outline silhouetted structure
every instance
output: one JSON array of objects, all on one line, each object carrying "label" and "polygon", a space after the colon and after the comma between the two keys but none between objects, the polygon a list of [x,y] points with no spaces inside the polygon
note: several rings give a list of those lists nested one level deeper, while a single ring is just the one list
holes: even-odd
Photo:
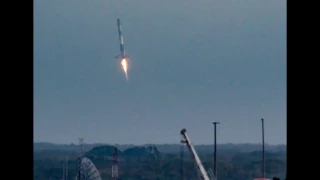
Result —
[{"label": "silhouetted structure", "polygon": [[265,148],[264,143],[265,145],[264,138],[264,120],[263,118],[261,119],[262,123],[262,164],[263,162],[262,167],[262,173],[264,179],[265,177]]},{"label": "silhouetted structure", "polygon": [[116,146],[114,149],[113,159],[112,168],[112,180],[118,180],[118,152]]},{"label": "silhouetted structure", "polygon": [[216,161],[217,157],[216,159],[217,155],[217,140],[216,129],[216,125],[221,123],[219,122],[213,122],[214,126],[214,166],[213,171],[215,180],[217,180],[217,166]]}]

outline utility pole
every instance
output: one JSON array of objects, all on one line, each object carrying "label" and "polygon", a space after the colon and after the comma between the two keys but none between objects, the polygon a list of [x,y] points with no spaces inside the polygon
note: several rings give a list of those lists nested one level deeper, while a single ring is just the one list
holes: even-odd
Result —
[{"label": "utility pole", "polygon": [[79,138],[79,152],[81,159],[84,155],[83,145],[84,143],[84,138]]},{"label": "utility pole", "polygon": [[264,135],[264,120],[263,118],[261,119],[262,123],[262,164],[263,162],[262,167],[262,173],[264,179],[265,177],[265,150]]},{"label": "utility pole", "polygon": [[66,169],[65,180],[68,180],[68,156],[66,156]]},{"label": "utility pole", "polygon": [[[79,138],[79,163],[83,162],[82,161],[83,156],[84,158],[84,149],[83,151],[84,138]],[[75,179],[80,180],[81,178],[80,166],[79,169],[77,171],[77,178]]]},{"label": "utility pole", "polygon": [[214,176],[215,180],[217,180],[217,167],[216,160],[217,158],[216,159],[217,155],[217,151],[216,146],[217,148],[217,141],[216,143],[217,139],[216,130],[216,125],[221,123],[219,122],[214,121],[212,122],[214,125],[214,167],[213,172],[214,170]]},{"label": "utility pole", "polygon": [[63,161],[64,160],[61,161],[62,165],[62,180],[65,180],[65,165]]},{"label": "utility pole", "polygon": [[113,161],[112,164],[112,180],[118,180],[118,151],[116,147],[114,147]]}]

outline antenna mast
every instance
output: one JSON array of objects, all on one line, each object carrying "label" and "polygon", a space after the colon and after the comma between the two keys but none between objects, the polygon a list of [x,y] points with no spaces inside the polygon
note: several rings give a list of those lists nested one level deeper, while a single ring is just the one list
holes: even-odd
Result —
[{"label": "antenna mast", "polygon": [[217,132],[216,128],[217,124],[220,124],[220,122],[214,122],[216,121],[212,122],[214,125],[214,167],[213,172],[215,180],[217,180]]},{"label": "antenna mast", "polygon": [[118,180],[118,154],[116,146],[114,149],[113,159],[112,168],[112,180]]},{"label": "antenna mast", "polygon": [[66,169],[65,180],[68,180],[68,156],[66,156]]},{"label": "antenna mast", "polygon": [[62,167],[62,180],[65,180],[65,165],[63,161],[64,160],[61,161]]},{"label": "antenna mast", "polygon": [[265,178],[265,149],[264,134],[264,120],[263,118],[261,119],[262,123],[262,162],[263,160],[262,164],[263,162],[262,166],[262,170],[263,178]]},{"label": "antenna mast", "polygon": [[84,138],[79,138],[79,149],[80,157],[83,157],[84,155],[83,151],[84,152],[83,150]]}]

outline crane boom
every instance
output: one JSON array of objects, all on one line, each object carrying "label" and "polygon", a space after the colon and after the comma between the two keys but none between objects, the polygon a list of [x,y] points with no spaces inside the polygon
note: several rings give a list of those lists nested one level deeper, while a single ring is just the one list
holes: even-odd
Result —
[{"label": "crane boom", "polygon": [[182,129],[181,132],[181,134],[185,140],[185,142],[189,151],[191,152],[194,163],[195,164],[197,173],[200,180],[210,180],[207,173],[204,168],[199,157],[198,156],[186,132],[186,129]]}]

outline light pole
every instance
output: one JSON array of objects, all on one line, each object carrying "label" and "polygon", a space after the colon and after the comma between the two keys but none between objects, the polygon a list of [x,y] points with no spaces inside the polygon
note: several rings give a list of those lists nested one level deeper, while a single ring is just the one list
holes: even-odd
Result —
[{"label": "light pole", "polygon": [[215,180],[217,180],[217,167],[216,160],[217,150],[216,148],[217,144],[216,139],[217,141],[216,129],[216,125],[221,123],[216,121],[215,121],[211,122],[214,124],[214,174]]},{"label": "light pole", "polygon": [[263,178],[265,178],[265,148],[264,143],[265,145],[264,140],[264,120],[263,118],[261,119],[262,123],[262,164],[263,162],[262,166],[262,170]]}]

